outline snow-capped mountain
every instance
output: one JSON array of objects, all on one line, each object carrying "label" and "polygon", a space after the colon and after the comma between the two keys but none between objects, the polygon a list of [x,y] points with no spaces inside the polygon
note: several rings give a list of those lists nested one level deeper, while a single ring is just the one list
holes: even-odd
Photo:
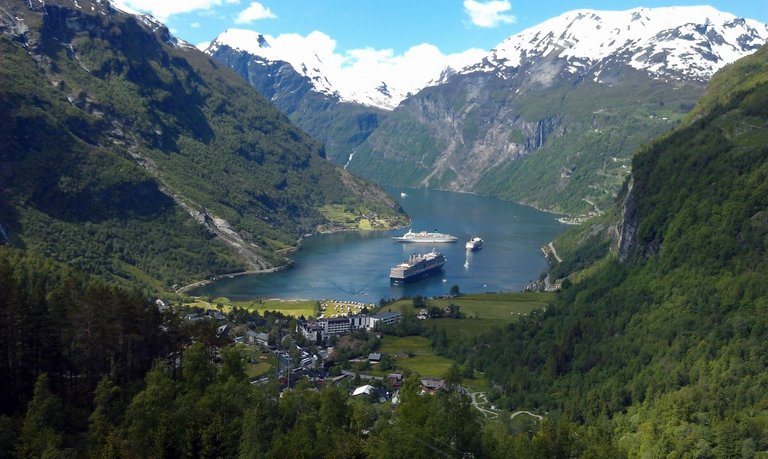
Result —
[{"label": "snow-capped mountain", "polygon": [[706,81],[721,67],[755,51],[768,41],[768,25],[753,20],[740,18],[707,6],[691,7],[638,8],[625,11],[607,11],[579,10],[568,12],[508,38],[501,43],[481,62],[463,69],[461,73],[480,71],[497,72],[503,75],[535,59],[558,58],[568,62],[563,70],[572,74],[593,73],[597,79],[602,68],[623,64],[639,70],[643,70],[656,77],[670,77],[678,79]]},{"label": "snow-capped mountain", "polygon": [[210,55],[215,56],[223,49],[249,54],[253,65],[260,65],[266,68],[281,63],[288,63],[295,72],[309,82],[313,91],[341,102],[352,102],[367,106],[391,110],[406,97],[406,93],[395,88],[386,82],[373,79],[359,80],[351,80],[341,75],[337,70],[338,66],[330,65],[322,59],[320,51],[303,46],[273,46],[269,37],[253,31],[237,29],[229,29],[217,37],[204,51]]},{"label": "snow-capped mountain", "polygon": [[712,75],[719,69],[768,43],[768,25],[753,20],[740,18],[709,7],[672,7],[623,11],[571,11],[506,39],[474,64],[447,71],[401,103],[356,150],[346,167],[353,172],[383,184],[449,189],[493,195],[561,212],[586,213],[609,207],[630,169],[631,159],[637,148],[673,128],[694,106]]}]

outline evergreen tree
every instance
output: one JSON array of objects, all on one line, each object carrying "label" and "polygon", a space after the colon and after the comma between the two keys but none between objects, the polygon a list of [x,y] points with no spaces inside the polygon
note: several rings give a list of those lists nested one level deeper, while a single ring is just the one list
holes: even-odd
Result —
[{"label": "evergreen tree", "polygon": [[50,391],[48,375],[44,373],[37,378],[35,385],[32,399],[29,403],[22,427],[17,450],[18,458],[52,458],[62,454],[63,438],[62,433],[63,419],[62,402]]}]

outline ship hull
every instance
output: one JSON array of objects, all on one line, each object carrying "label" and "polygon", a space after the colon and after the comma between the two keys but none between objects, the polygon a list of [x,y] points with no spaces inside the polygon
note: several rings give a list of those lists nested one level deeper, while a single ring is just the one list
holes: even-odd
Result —
[{"label": "ship hull", "polygon": [[453,237],[454,238],[414,238],[392,237],[396,241],[406,243],[453,243],[457,241],[457,238]]},{"label": "ship hull", "polygon": [[402,236],[396,236],[391,239],[399,242],[408,243],[451,243],[456,242],[458,238],[449,234],[434,232],[428,232],[424,231],[417,233],[415,233],[410,230]]},{"label": "ship hull", "polygon": [[430,277],[442,271],[443,264],[442,264],[425,270],[421,272],[408,275],[404,277],[396,276],[390,276],[391,283],[396,284],[403,284],[407,283],[416,282],[425,278]]},{"label": "ship hull", "polygon": [[441,270],[446,261],[445,257],[440,253],[434,250],[426,254],[418,254],[414,253],[410,255],[409,259],[395,266],[390,269],[390,280],[392,283],[399,284],[415,281],[428,277]]}]

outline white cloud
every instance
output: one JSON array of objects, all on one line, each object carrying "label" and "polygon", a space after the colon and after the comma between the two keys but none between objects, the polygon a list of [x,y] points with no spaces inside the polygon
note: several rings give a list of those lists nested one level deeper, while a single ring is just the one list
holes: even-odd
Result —
[{"label": "white cloud", "polygon": [[202,25],[198,22],[194,22],[190,24],[190,27],[193,28],[198,28]]},{"label": "white cloud", "polygon": [[506,13],[511,10],[511,3],[507,0],[495,0],[484,2],[473,0],[464,0],[464,6],[465,12],[469,15],[471,22],[478,27],[487,28],[491,28],[503,24],[510,24],[516,22],[516,16]]},{"label": "white cloud", "polygon": [[283,60],[288,62],[299,72],[305,65],[308,76],[321,75],[327,78],[330,84],[327,88],[340,90],[342,98],[359,99],[354,95],[371,94],[384,80],[389,85],[396,104],[409,92],[416,92],[432,80],[436,79],[447,66],[458,69],[477,62],[487,55],[487,51],[475,48],[453,54],[444,54],[434,45],[426,43],[413,46],[400,55],[391,49],[353,49],[341,54],[336,49],[337,42],[323,32],[315,31],[306,36],[295,33],[264,37],[270,46],[266,48],[259,48],[258,32],[230,28],[219,39],[230,46],[259,55],[271,60]]},{"label": "white cloud", "polygon": [[165,0],[161,1],[155,0],[111,0],[114,5],[118,8],[130,12],[140,11],[148,13],[160,20],[164,22],[171,16],[178,14],[201,10],[209,10],[214,7],[220,6],[224,4],[237,4],[240,0],[191,0],[177,1]]},{"label": "white cloud", "polygon": [[278,17],[268,8],[257,2],[252,2],[248,8],[239,13],[234,23],[240,24],[249,23],[256,20],[267,19],[274,19]]},{"label": "white cloud", "polygon": [[481,49],[469,49],[460,53],[444,55],[434,44],[422,43],[411,47],[402,54],[398,55],[391,49],[376,50],[371,48],[350,50],[347,54],[339,76],[347,87],[359,86],[358,81],[365,81],[369,87],[378,86],[379,82],[386,81],[392,89],[405,95],[410,92],[415,92],[423,87],[430,81],[438,77],[445,68],[449,66],[458,69],[478,61],[488,53]]}]

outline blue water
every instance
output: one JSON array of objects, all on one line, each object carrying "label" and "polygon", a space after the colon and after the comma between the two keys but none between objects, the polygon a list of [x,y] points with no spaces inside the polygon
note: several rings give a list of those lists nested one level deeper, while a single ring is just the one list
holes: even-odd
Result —
[{"label": "blue water", "polygon": [[[435,230],[457,236],[460,240],[455,243],[429,244],[400,243],[392,240],[392,236],[403,234],[407,229],[386,232],[342,233],[320,235],[307,238],[293,257],[295,264],[291,269],[275,273],[244,276],[221,280],[192,292],[197,295],[224,296],[233,299],[270,298],[299,299],[333,299],[377,303],[380,299],[414,295],[435,296],[448,294],[452,285],[458,285],[462,293],[518,291],[547,268],[540,248],[565,230],[566,226],[556,220],[557,216],[516,204],[469,194],[429,190],[395,189],[388,189],[412,218],[414,231]],[[411,252],[426,253],[434,247],[446,255],[447,260],[442,273],[417,282],[398,286],[390,285],[389,276],[390,267],[405,260]],[[471,236],[481,236],[485,242],[483,248],[474,252],[465,252],[464,244]]]}]

